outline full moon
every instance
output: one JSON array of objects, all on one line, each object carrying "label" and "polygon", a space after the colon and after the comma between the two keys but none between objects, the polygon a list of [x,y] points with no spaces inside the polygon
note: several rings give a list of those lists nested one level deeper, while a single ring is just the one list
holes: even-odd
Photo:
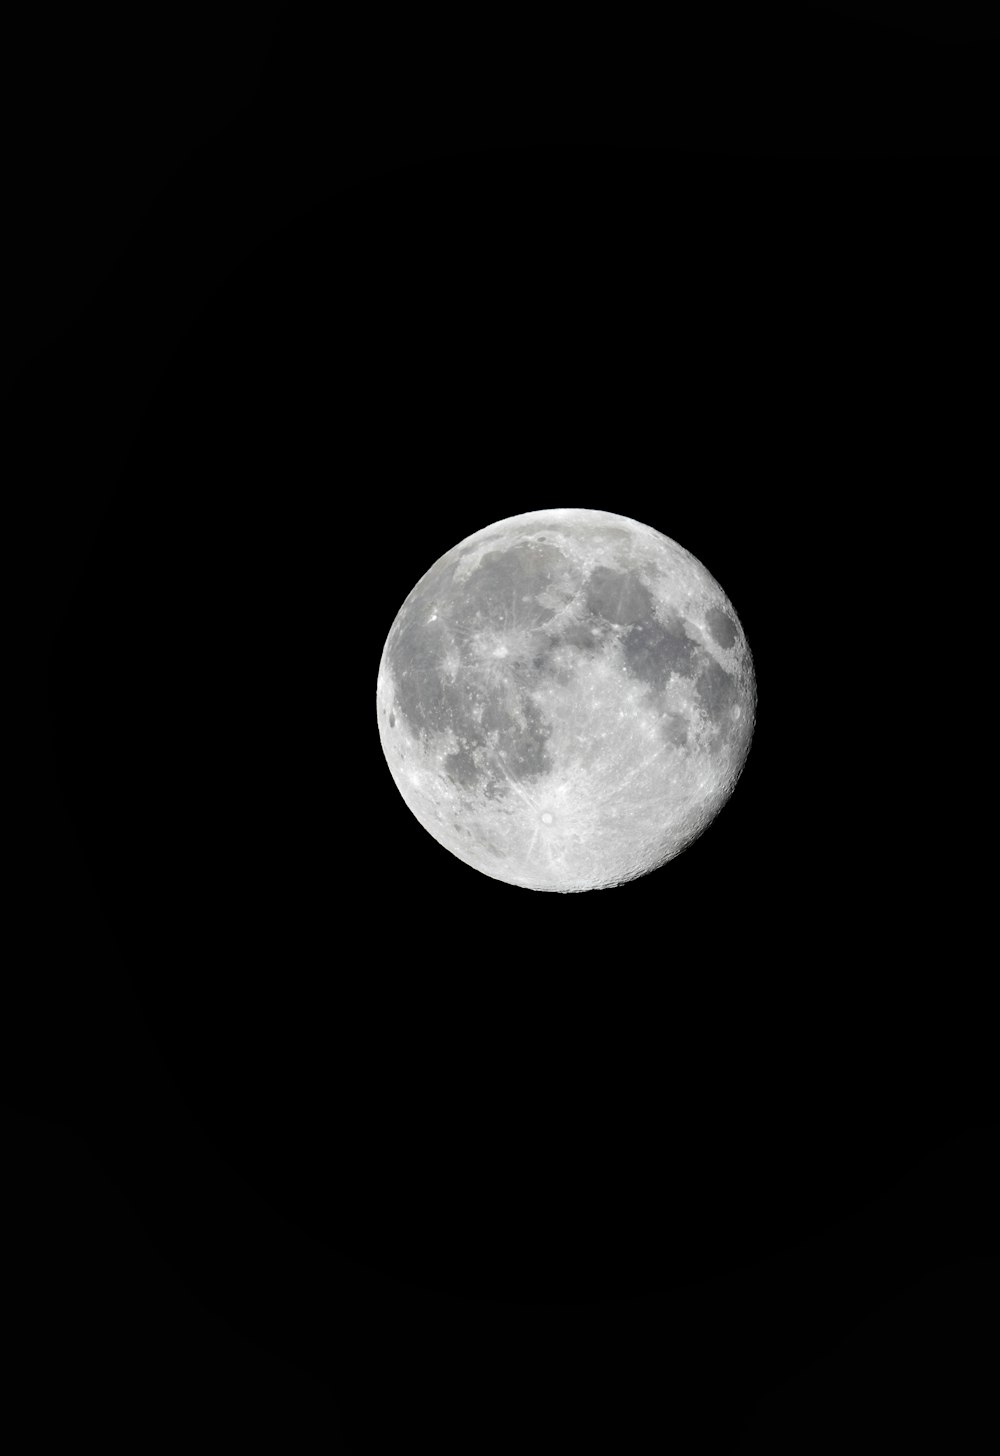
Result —
[{"label": "full moon", "polygon": [[568,892],[615,886],[643,875],[675,857],[703,831],[728,799],[743,769],[753,732],[756,692],[750,649],[734,608],[717,582],[693,555],[668,537],[630,518],[597,510],[555,509],[514,516],[477,531],[441,557],[422,577],[401,606],[385,642],[376,685],[380,740],[393,778],[408,808],[437,841],[462,861],[493,878],[529,889]]}]

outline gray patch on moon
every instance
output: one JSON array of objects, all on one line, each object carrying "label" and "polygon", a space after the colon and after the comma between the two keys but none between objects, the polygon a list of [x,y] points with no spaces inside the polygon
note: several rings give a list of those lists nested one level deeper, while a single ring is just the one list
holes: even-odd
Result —
[{"label": "gray patch on moon", "polygon": [[451,781],[464,788],[470,789],[476,787],[480,780],[480,768],[476,760],[473,743],[468,742],[446,756],[443,764],[446,775]]},{"label": "gray patch on moon", "polygon": [[664,736],[670,745],[679,749],[685,747],[688,741],[688,734],[687,721],[682,713],[673,712],[668,715],[664,729]]},{"label": "gray patch on moon", "polygon": [[546,746],[553,727],[544,717],[537,705],[531,697],[525,697],[520,704],[524,722],[516,722],[514,728],[498,735],[498,749],[507,768],[519,781],[530,781],[547,773],[552,769],[553,763]]},{"label": "gray patch on moon", "polygon": [[446,685],[444,693],[450,705],[447,729],[458,744],[443,759],[444,772],[452,782],[466,790],[481,790],[491,799],[503,798],[508,793],[511,778],[526,784],[551,771],[553,764],[546,747],[552,728],[528,693],[519,693],[514,703],[494,691],[478,699],[456,685]]},{"label": "gray patch on moon", "polygon": [[453,625],[470,628],[478,621],[524,626],[541,626],[555,615],[557,608],[542,605],[536,598],[565,578],[569,566],[565,556],[554,546],[529,542],[502,550],[489,550],[463,584],[461,598],[453,603],[451,619]]},{"label": "gray patch on moon", "polygon": [[483,663],[476,655],[474,632],[490,627],[529,633],[555,616],[557,609],[538,602],[538,595],[565,580],[567,560],[555,547],[527,544],[487,553],[457,590],[441,591],[444,582],[424,581],[405,606],[388,656],[396,690],[396,707],[427,750],[437,745],[452,745],[443,756],[444,774],[454,784],[466,790],[482,790],[491,800],[506,796],[512,778],[529,782],[553,769],[546,744],[552,730],[531,694],[532,685],[522,661]]},{"label": "gray patch on moon", "polygon": [[711,607],[706,614],[706,625],[711,635],[718,645],[725,649],[730,649],[736,641],[736,629],[730,617],[723,611],[716,607]]},{"label": "gray patch on moon", "polygon": [[718,740],[723,743],[728,737],[732,723],[731,710],[739,701],[739,689],[734,677],[716,661],[710,660],[700,671],[696,681],[696,691],[706,714],[718,728]]},{"label": "gray patch on moon", "polygon": [[665,626],[654,618],[632,627],[623,641],[623,649],[628,670],[632,675],[655,689],[663,688],[672,674],[684,677],[690,675],[693,656],[698,645],[686,634],[682,621],[675,617],[670,625]]},{"label": "gray patch on moon", "polygon": [[596,624],[592,625],[585,621],[570,624],[560,635],[550,639],[556,644],[563,642],[585,653],[597,653],[603,649],[603,635]]},{"label": "gray patch on moon", "polygon": [[441,622],[410,621],[402,629],[390,657],[396,686],[396,706],[413,731],[419,733],[436,733],[448,731],[455,709],[455,692],[444,676],[442,668],[451,644],[451,636]]},{"label": "gray patch on moon", "polygon": [[630,625],[652,620],[654,613],[653,597],[649,589],[634,573],[614,570],[599,565],[591,574],[586,585],[586,602],[592,614],[616,625]]},{"label": "gray patch on moon", "polygon": [[[690,676],[697,643],[686,633],[684,620],[674,612],[665,624],[657,615],[655,601],[651,590],[635,571],[621,571],[599,566],[591,574],[586,584],[586,603],[593,616],[625,630],[621,636],[623,656],[628,674],[656,691],[662,689],[672,675]],[[586,623],[582,623],[576,629],[580,636],[580,646],[585,644]]]}]

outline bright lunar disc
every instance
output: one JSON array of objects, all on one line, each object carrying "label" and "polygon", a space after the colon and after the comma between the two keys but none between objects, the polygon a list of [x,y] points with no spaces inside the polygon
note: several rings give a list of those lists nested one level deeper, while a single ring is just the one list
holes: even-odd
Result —
[{"label": "bright lunar disc", "polygon": [[474,533],[439,559],[405,599],[386,640],[378,675],[377,709],[382,748],[404,801],[423,826],[456,857],[493,878],[538,890],[577,891],[612,886],[639,876],[675,857],[704,829],[730,795],[745,762],[754,724],[755,686],[750,650],[734,609],[713,577],[689,552],[662,534],[627,517],[601,511],[557,509],[511,517]]}]

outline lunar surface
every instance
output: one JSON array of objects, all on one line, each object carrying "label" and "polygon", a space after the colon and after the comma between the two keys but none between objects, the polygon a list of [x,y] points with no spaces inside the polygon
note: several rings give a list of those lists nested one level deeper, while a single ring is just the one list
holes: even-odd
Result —
[{"label": "lunar surface", "polygon": [[378,673],[377,712],[382,746],[396,785],[414,816],[447,850],[488,876],[531,889],[567,892],[614,886],[644,874],[674,857],[702,832],[731,794],[746,759],[754,724],[755,684],[750,650],[736,614],[718,583],[692,554],[664,535],[627,517],[595,510],[557,509],[515,516],[482,529],[439,558],[406,598],[387,636]]}]

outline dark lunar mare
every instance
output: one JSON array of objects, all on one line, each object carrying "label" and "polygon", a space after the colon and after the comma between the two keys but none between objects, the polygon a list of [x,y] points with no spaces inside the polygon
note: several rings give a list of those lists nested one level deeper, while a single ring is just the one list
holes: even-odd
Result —
[{"label": "dark lunar mare", "polygon": [[735,643],[737,635],[735,625],[727,614],[720,609],[713,607],[706,614],[706,624],[710,633],[719,646],[729,650]]},{"label": "dark lunar mare", "polygon": [[[429,573],[404,607],[396,636],[387,654],[395,685],[395,708],[425,744],[437,734],[452,733],[458,746],[444,760],[445,773],[457,786],[470,790],[481,788],[494,799],[507,793],[510,778],[526,781],[548,773],[553,766],[546,744],[552,730],[531,694],[531,677],[522,671],[485,670],[475,657],[473,633],[482,628],[540,629],[559,609],[536,600],[546,590],[568,600],[572,593],[568,562],[561,551],[546,544],[523,543],[506,550],[489,551],[464,582],[454,583],[454,567]],[[457,652],[463,666],[451,681],[444,665],[449,653]]]},{"label": "dark lunar mare", "polygon": [[564,554],[554,546],[543,543],[527,542],[508,549],[487,552],[465,582],[459,585],[449,613],[451,625],[469,630],[487,624],[502,628],[507,627],[530,628],[542,626],[556,614],[557,607],[544,605],[537,600],[539,594],[564,588],[567,598],[572,594],[570,564]]},{"label": "dark lunar mare", "polygon": [[619,625],[632,625],[651,621],[654,617],[654,602],[650,590],[634,573],[618,571],[599,565],[591,574],[586,585],[586,601],[592,614]]},{"label": "dark lunar mare", "polygon": [[[733,729],[732,708],[741,700],[737,682],[686,630],[685,620],[675,612],[664,622],[657,616],[653,594],[636,573],[597,567],[587,580],[585,596],[590,616],[573,628],[573,642],[585,650],[599,650],[602,643],[591,631],[595,620],[619,629],[626,672],[659,696],[673,676],[695,680],[695,691],[705,713],[716,728],[713,749],[716,753]],[[712,608],[705,618],[714,640],[726,648],[736,643],[736,626],[723,611]],[[663,728],[664,737],[673,747],[684,747],[688,734],[682,716],[670,714]],[[568,631],[563,640],[572,640]]]},{"label": "dark lunar mare", "polygon": [[446,684],[439,673],[442,662],[452,644],[452,636],[443,618],[442,606],[447,599],[454,573],[454,566],[435,566],[418,584],[401,610],[389,639],[387,658],[395,686],[395,707],[415,734],[439,732],[445,725],[447,703]]},{"label": "dark lunar mare", "polygon": [[549,640],[554,646],[561,641],[585,653],[595,654],[603,650],[605,635],[596,619],[590,618],[570,624],[562,632],[551,636]]},{"label": "dark lunar mare", "polygon": [[729,739],[733,729],[732,709],[740,702],[740,692],[735,679],[713,659],[707,657],[696,679],[696,691],[704,711],[717,728],[711,751],[717,752]]},{"label": "dark lunar mare", "polygon": [[627,671],[633,676],[656,690],[663,689],[672,673],[685,678],[690,676],[697,644],[687,635],[682,621],[676,617],[666,626],[656,620],[631,627],[623,641],[623,648]]},{"label": "dark lunar mare", "polygon": [[601,566],[593,571],[586,584],[586,601],[592,615],[623,629],[622,643],[626,672],[656,691],[662,690],[672,674],[687,677],[692,675],[697,643],[687,635],[683,620],[676,613],[665,624],[657,616],[652,592],[635,572],[617,571]]},{"label": "dark lunar mare", "polygon": [[699,673],[696,683],[696,690],[706,713],[715,724],[722,724],[728,720],[731,708],[738,702],[739,694],[735,679],[713,659],[708,659],[705,665]]},{"label": "dark lunar mare", "polygon": [[684,715],[675,712],[669,714],[667,720],[664,731],[664,735],[668,743],[675,748],[681,748],[686,746],[688,740],[687,725]]}]

